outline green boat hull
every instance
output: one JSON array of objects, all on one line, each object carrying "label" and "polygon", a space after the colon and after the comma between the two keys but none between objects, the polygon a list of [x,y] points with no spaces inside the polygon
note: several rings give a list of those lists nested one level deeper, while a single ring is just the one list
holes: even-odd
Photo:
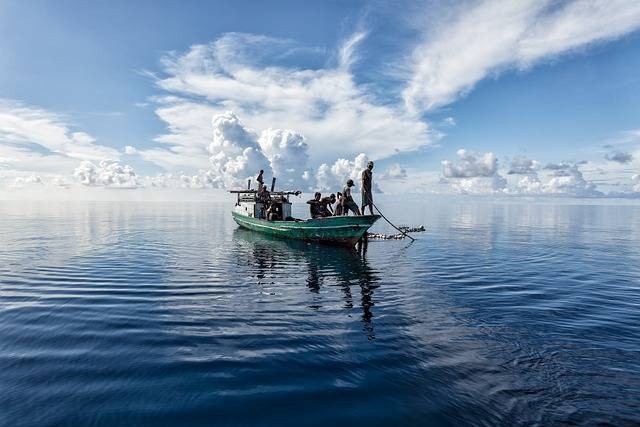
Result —
[{"label": "green boat hull", "polygon": [[380,217],[379,215],[345,216],[337,216],[299,221],[269,221],[255,218],[232,212],[235,222],[241,227],[272,236],[283,238],[309,241],[348,246],[354,246],[367,231]]}]

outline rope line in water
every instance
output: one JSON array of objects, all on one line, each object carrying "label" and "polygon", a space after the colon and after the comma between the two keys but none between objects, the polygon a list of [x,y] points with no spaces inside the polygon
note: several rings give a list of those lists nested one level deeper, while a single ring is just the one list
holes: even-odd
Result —
[{"label": "rope line in water", "polygon": [[[396,226],[388,219],[386,217],[375,204],[368,195],[366,197],[368,202],[372,205],[381,216],[386,221],[394,228],[398,231],[405,237],[407,237],[411,239],[411,241],[415,241],[415,239],[407,234],[407,233]],[[362,214],[364,215],[364,205]]]}]

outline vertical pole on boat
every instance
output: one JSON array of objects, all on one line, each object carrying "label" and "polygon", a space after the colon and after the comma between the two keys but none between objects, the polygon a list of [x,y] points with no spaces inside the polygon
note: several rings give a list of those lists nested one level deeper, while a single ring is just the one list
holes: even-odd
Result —
[{"label": "vertical pole on boat", "polygon": [[248,190],[251,189],[251,179],[248,179],[248,184],[247,188]]},{"label": "vertical pole on boat", "polygon": [[273,177],[272,179],[271,190],[269,191],[273,192],[275,188],[276,178],[277,177]]}]

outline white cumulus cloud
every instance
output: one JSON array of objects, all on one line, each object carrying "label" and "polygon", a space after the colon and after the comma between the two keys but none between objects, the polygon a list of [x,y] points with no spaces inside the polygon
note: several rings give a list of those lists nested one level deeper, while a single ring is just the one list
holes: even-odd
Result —
[{"label": "white cumulus cloud", "polygon": [[[360,153],[352,160],[342,158],[338,159],[332,164],[323,163],[317,170],[315,175],[316,181],[316,189],[327,191],[341,191],[347,180],[352,179],[357,186],[360,181],[361,172],[366,168],[368,162],[368,158],[364,153]],[[377,186],[372,189],[378,191]]]},{"label": "white cumulus cloud", "polygon": [[441,163],[443,167],[443,175],[448,178],[492,177],[497,171],[498,165],[498,161],[496,157],[493,153],[489,152],[479,155],[464,149],[460,149],[456,152],[460,162],[456,164],[448,160],[443,160]]},{"label": "white cumulus cloud", "polygon": [[458,164],[448,160],[441,161],[443,177],[443,183],[448,183],[453,191],[464,194],[491,194],[504,192],[507,186],[507,182],[498,172],[498,158],[491,152],[479,154],[464,149],[460,149],[456,152],[458,159]]},{"label": "white cumulus cloud", "polygon": [[212,121],[213,131],[213,141],[208,145],[213,176],[219,181],[220,185],[226,188],[243,187],[246,180],[255,176],[259,170],[263,169],[268,176],[272,173],[269,161],[262,151],[254,131],[244,126],[236,115],[229,111],[223,114],[215,116]]},{"label": "white cumulus cloud", "polygon": [[636,174],[632,176],[632,181],[634,185],[633,185],[632,189],[635,193],[636,192],[640,193],[640,174]]},{"label": "white cumulus cloud", "polygon": [[74,170],[73,175],[76,180],[81,184],[87,186],[95,186],[111,188],[136,188],[139,184],[139,179],[135,172],[130,166],[121,164],[115,161],[103,161],[96,163],[89,161],[82,161],[78,167]]},{"label": "white cumulus cloud", "polygon": [[462,178],[450,180],[451,187],[455,192],[463,194],[481,195],[501,193],[505,192],[507,184],[506,180],[500,174],[496,174],[489,177],[481,176]]},{"label": "white cumulus cloud", "polygon": [[293,130],[279,129],[267,129],[262,131],[258,142],[263,154],[267,157],[274,175],[278,180],[279,188],[285,188],[302,185],[303,178],[309,174],[307,166],[308,157],[308,146],[303,135]]},{"label": "white cumulus cloud", "polygon": [[128,145],[126,145],[124,149],[125,154],[130,155],[134,155],[138,152],[136,148],[132,146]]},{"label": "white cumulus cloud", "polygon": [[515,156],[511,161],[509,170],[507,174],[514,175],[512,174],[521,175],[529,175],[536,174],[540,167],[540,163],[535,160],[529,159],[523,156]]},{"label": "white cumulus cloud", "polygon": [[559,194],[585,197],[602,195],[602,193],[596,189],[596,185],[592,182],[585,179],[582,173],[579,169],[579,163],[574,163],[563,162],[556,164],[549,164],[544,168],[552,171],[552,177],[544,186],[545,193],[552,194]]},{"label": "white cumulus cloud", "polygon": [[399,180],[407,178],[407,173],[406,169],[402,168],[399,163],[392,163],[383,174],[382,173],[380,179],[393,180]]}]

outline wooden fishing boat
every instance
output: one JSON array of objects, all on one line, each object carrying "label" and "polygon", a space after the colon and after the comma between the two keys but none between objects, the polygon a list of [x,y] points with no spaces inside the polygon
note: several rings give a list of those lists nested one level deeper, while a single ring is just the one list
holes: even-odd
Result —
[{"label": "wooden fishing boat", "polygon": [[335,216],[303,220],[292,218],[291,213],[291,204],[289,200],[289,195],[299,195],[300,191],[292,192],[271,192],[272,199],[271,203],[278,213],[279,220],[266,220],[266,208],[256,197],[256,190],[247,190],[233,190],[229,192],[237,194],[237,201],[232,213],[233,218],[238,225],[247,229],[273,236],[284,238],[325,243],[337,245],[354,246],[367,231],[380,217],[379,215],[345,216]]}]

